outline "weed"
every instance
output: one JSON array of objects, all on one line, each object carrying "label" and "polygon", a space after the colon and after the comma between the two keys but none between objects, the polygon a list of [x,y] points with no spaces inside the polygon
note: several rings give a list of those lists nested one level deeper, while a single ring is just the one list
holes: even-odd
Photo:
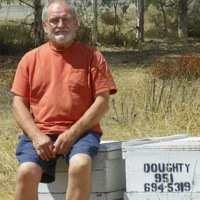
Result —
[{"label": "weed", "polygon": [[180,55],[174,62],[173,60],[166,57],[164,60],[159,59],[154,62],[153,63],[147,70],[147,73],[151,74],[159,78],[164,79],[170,79],[174,78],[191,80],[200,78],[200,56],[190,55]]}]

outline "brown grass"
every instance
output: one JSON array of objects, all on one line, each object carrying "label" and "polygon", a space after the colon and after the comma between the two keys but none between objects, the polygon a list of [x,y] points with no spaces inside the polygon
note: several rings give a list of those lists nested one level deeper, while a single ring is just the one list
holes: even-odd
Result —
[{"label": "brown grass", "polygon": [[162,79],[177,78],[181,80],[184,79],[189,80],[196,79],[200,78],[200,56],[198,55],[190,55],[186,54],[188,55],[183,55],[179,56],[176,60],[169,59],[169,57],[167,57],[164,59],[158,59],[154,62],[153,62],[149,68],[147,68],[147,73],[151,74]]},{"label": "brown grass", "polygon": [[199,112],[199,100],[200,96],[199,85],[199,80],[196,80],[190,83],[184,81],[180,82],[178,79],[166,80],[160,80],[144,73],[145,69],[131,68],[117,69],[117,74],[113,73],[116,78],[119,91],[115,96],[111,97],[111,108],[109,113],[105,117],[102,122],[103,127],[105,132],[104,139],[125,139],[123,140],[138,138],[143,138],[156,136],[161,136],[184,133],[191,135],[198,135],[200,123]]},{"label": "brown grass", "polygon": [[[195,136],[199,135],[200,125],[200,91],[199,87],[200,83],[199,79],[190,80],[184,79],[171,79],[163,80],[158,78],[151,74],[146,74],[146,67],[150,66],[155,58],[163,58],[167,53],[176,57],[180,54],[185,53],[187,49],[185,49],[179,44],[172,49],[172,46],[168,47],[165,43],[161,48],[161,44],[144,43],[140,46],[138,50],[131,50],[115,48],[104,48],[104,53],[109,63],[118,89],[118,93],[110,97],[110,110],[102,120],[102,127],[104,131],[103,140],[126,140],[138,138],[146,138],[156,136],[162,136],[186,133],[191,136]],[[18,136],[19,130],[12,116],[11,105],[12,96],[9,92],[13,78],[18,59],[4,58],[0,57],[0,128],[0,186],[0,196],[2,200],[9,200],[13,199],[13,189],[15,180],[15,176],[17,168],[17,161],[14,154]],[[184,46],[190,50],[193,49],[193,53],[198,56],[198,49],[196,52],[196,43],[189,48],[185,43]]]}]

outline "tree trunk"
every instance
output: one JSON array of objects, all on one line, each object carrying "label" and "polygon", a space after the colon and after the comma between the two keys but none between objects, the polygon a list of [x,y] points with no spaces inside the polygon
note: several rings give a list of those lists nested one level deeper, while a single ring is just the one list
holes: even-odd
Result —
[{"label": "tree trunk", "polygon": [[44,43],[44,31],[43,29],[41,15],[42,17],[42,7],[41,0],[34,0],[34,23],[35,41],[35,45],[40,45]]},{"label": "tree trunk", "polygon": [[161,12],[163,17],[163,21],[164,25],[163,30],[163,38],[165,38],[166,37],[168,33],[167,24],[167,20],[165,8],[165,2],[161,1],[160,2]]},{"label": "tree trunk", "polygon": [[116,31],[117,27],[118,15],[117,14],[118,0],[114,1],[114,34],[116,37],[117,29]]},{"label": "tree trunk", "polygon": [[144,41],[144,0],[136,0],[136,16],[137,14],[136,19],[137,17],[136,21],[137,19],[136,34],[136,38],[140,41]]},{"label": "tree trunk", "polygon": [[97,41],[98,27],[98,13],[97,4],[97,0],[94,0],[92,1],[93,5],[93,9],[94,17],[92,29],[93,29],[92,34],[92,42],[93,44],[97,44],[98,43]]},{"label": "tree trunk", "polygon": [[187,19],[188,4],[188,0],[179,0],[178,5],[178,34],[180,38],[188,37]]}]

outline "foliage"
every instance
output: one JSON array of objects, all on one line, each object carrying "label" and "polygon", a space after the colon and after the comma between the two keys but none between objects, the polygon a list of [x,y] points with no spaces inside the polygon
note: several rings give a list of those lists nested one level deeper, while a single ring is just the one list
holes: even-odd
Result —
[{"label": "foliage", "polygon": [[[117,41],[117,45],[119,44],[118,40],[119,36],[124,34],[122,30],[124,23],[128,18],[127,16],[129,7],[131,2],[125,1],[127,2],[124,2],[116,0],[106,0],[102,1],[102,6],[107,8],[105,10],[105,12],[103,8],[101,14],[101,23],[104,25],[108,25],[111,32],[106,35],[112,35],[115,39],[111,41]],[[105,44],[105,41],[104,42]]]},{"label": "foliage", "polygon": [[125,32],[125,33],[118,31],[120,32],[115,32],[107,27],[105,27],[104,31],[100,32],[98,36],[98,40],[100,44],[105,45],[109,45],[122,46],[131,47],[135,48],[138,44],[138,40],[135,37],[134,30],[129,29],[131,30],[129,32]]},{"label": "foliage", "polygon": [[22,52],[25,52],[34,46],[33,42],[33,38],[31,38],[30,32],[27,28],[20,26],[16,24],[2,24],[4,25],[0,25],[0,36],[1,34],[0,41],[0,52],[2,55],[9,54],[14,54]]},{"label": "foliage", "polygon": [[[136,25],[135,18],[135,8],[134,1],[126,1],[126,2],[114,0],[106,0],[101,2],[103,3],[98,5],[98,26],[97,42],[101,44],[106,44],[123,45],[128,43],[135,45],[135,29]],[[175,1],[159,0],[150,0],[145,2],[146,9],[145,12],[145,37],[155,39],[178,39],[177,24],[177,13]],[[18,20],[16,23],[20,28],[16,31],[9,28],[12,33],[10,38],[6,38],[10,34],[0,34],[3,36],[0,40],[0,52],[4,54],[7,52],[8,54],[16,51],[20,51],[20,46],[25,46],[21,48],[25,51],[35,45],[31,41],[36,41],[38,35],[35,31],[30,34],[30,23],[27,22],[22,25]],[[78,35],[79,40],[92,44],[92,35],[94,32],[94,17],[93,8],[90,0],[78,2],[72,0],[70,1],[76,3],[80,25]],[[194,3],[189,5],[188,16],[188,28],[190,37],[200,37],[199,1],[193,1]],[[7,48],[17,42],[15,41],[19,41],[15,48]],[[24,37],[19,38],[17,32],[20,32]],[[5,27],[1,27],[0,33],[6,30]],[[21,33],[25,28],[27,32]],[[25,40],[30,42],[25,45]],[[13,24],[16,29],[17,25]],[[28,21],[32,21],[29,17]],[[21,39],[24,41],[20,43]],[[24,2],[30,2],[29,0]],[[25,25],[28,25],[26,29]],[[16,32],[14,35],[13,32]]]},{"label": "foliage", "polygon": [[92,39],[91,40],[92,35],[91,32],[91,28],[87,26],[83,23],[82,22],[79,24],[79,28],[77,34],[77,39],[83,42],[87,43],[91,43]]},{"label": "foliage", "polygon": [[108,10],[106,10],[103,14],[102,12],[101,19],[103,22],[104,23],[107,25],[109,25],[120,24],[121,22],[121,21],[118,15],[116,16],[114,16],[114,13]]},{"label": "foliage", "polygon": [[112,0],[102,0],[102,6],[106,6],[110,8],[113,6],[121,5],[119,6],[123,7],[124,10],[126,10],[131,2],[131,0],[127,1]]},{"label": "foliage", "polygon": [[14,3],[14,0],[1,0],[0,4],[4,2],[6,2],[8,4]]},{"label": "foliage", "polygon": [[173,60],[169,60],[169,58],[166,58],[163,60],[160,59],[154,62],[153,63],[150,68],[149,67],[147,71],[150,75],[151,74],[162,79],[170,79],[175,77],[179,79],[183,79],[184,78],[188,80],[200,78],[200,56],[188,55],[182,55],[177,58],[175,62]]},{"label": "foliage", "polygon": [[200,2],[196,2],[190,10],[189,9],[188,16],[188,33],[189,37],[193,37],[200,38]]},{"label": "foliage", "polygon": [[99,35],[99,41],[101,44],[105,44],[109,45],[113,44],[118,45],[123,45],[125,41],[125,37],[122,36],[124,35],[119,35],[113,32],[107,32],[109,33],[103,32]]}]

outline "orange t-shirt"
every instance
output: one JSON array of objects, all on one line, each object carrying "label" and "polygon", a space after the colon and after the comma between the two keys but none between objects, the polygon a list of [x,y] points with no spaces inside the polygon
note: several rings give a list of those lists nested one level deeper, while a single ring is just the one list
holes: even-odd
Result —
[{"label": "orange t-shirt", "polygon": [[[23,57],[19,63],[11,91],[17,95],[29,98],[31,110],[33,114],[35,122],[43,133],[47,134],[59,134],[68,129],[81,117],[94,101],[94,95],[107,91],[111,94],[116,93],[116,88],[105,59],[100,52],[93,48],[86,45],[86,44],[76,41],[74,45],[67,51],[55,51],[50,47],[49,42],[29,52]],[[90,129],[92,130],[101,132],[100,124]]]}]

